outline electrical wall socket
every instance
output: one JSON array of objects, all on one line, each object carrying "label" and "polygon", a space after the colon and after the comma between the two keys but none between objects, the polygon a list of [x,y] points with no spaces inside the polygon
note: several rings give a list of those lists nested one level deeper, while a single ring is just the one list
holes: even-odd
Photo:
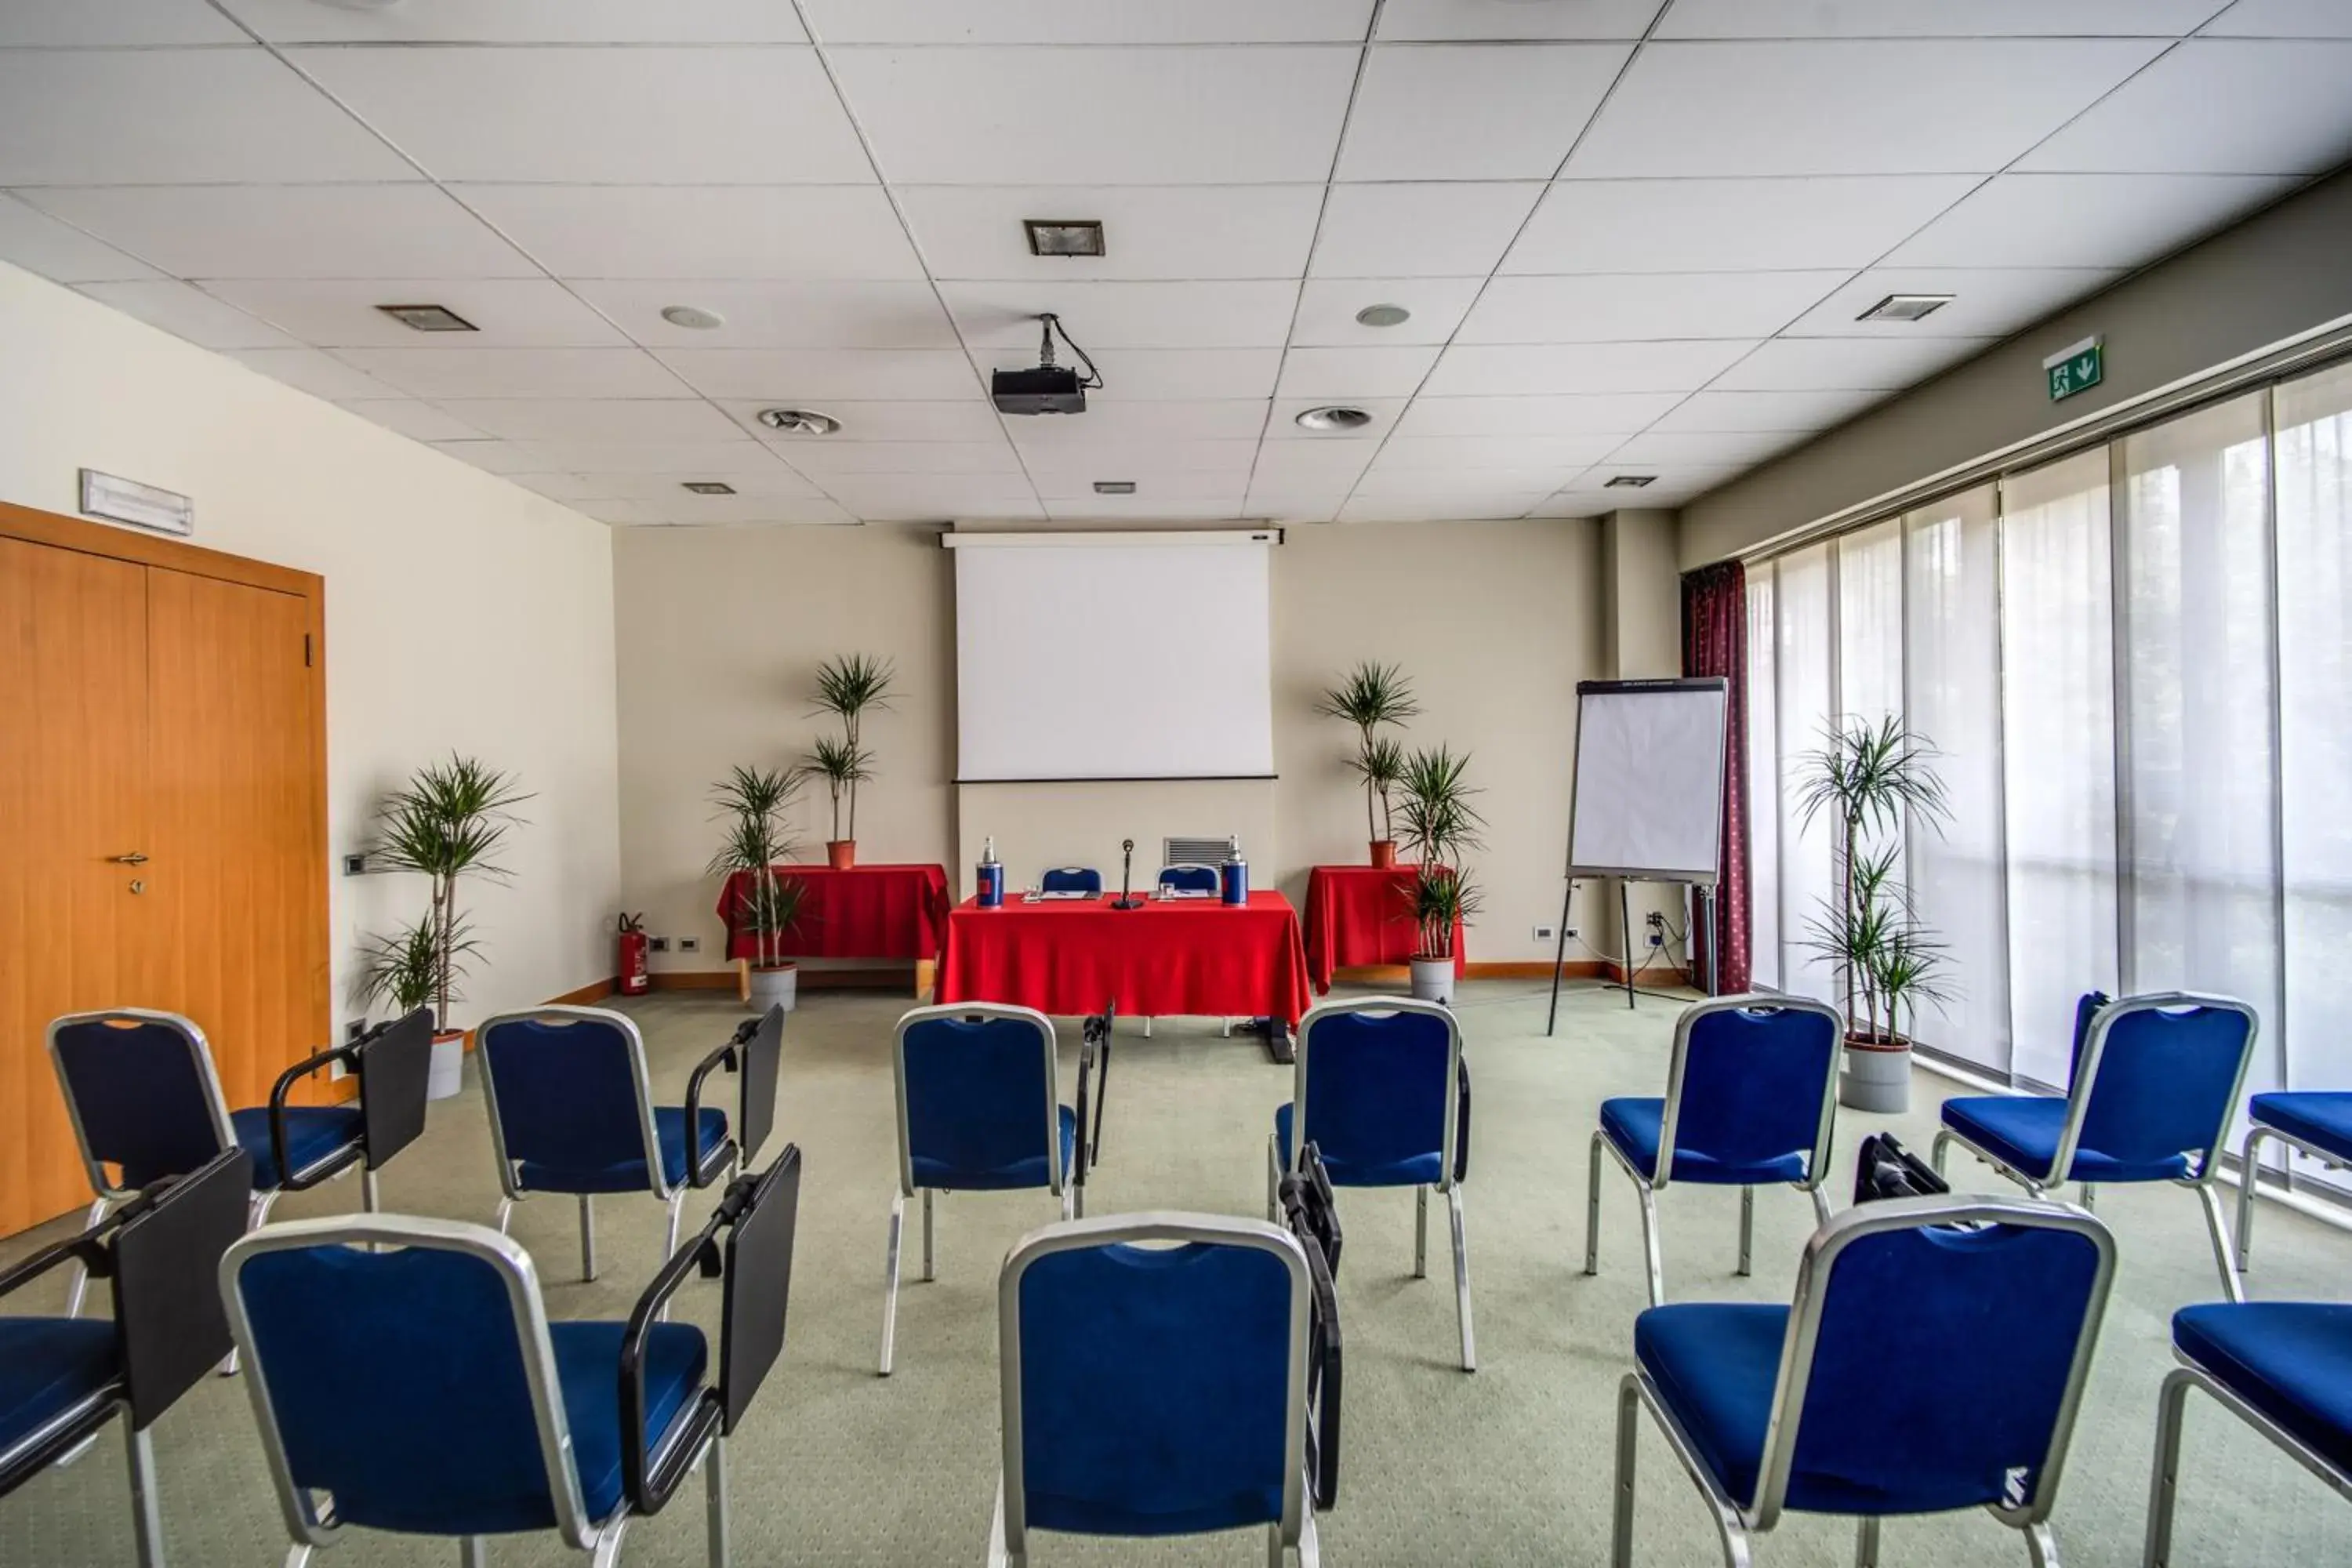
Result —
[{"label": "electrical wall socket", "polygon": [[665,953],[670,950],[670,940],[666,936],[656,935],[649,938],[649,952],[656,953]]},{"label": "electrical wall socket", "polygon": [[1652,948],[1662,948],[1665,942],[1665,938],[1662,931],[1653,931],[1648,934],[1648,945]]},{"label": "electrical wall socket", "polygon": [[1537,924],[1532,929],[1532,939],[1538,942],[1546,942],[1553,940],[1555,936],[1555,928],[1548,924]]},{"label": "electrical wall socket", "polygon": [[1565,939],[1570,942],[1576,942],[1580,940],[1580,933],[1578,928],[1570,926],[1566,929]]},{"label": "electrical wall socket", "polygon": [[682,953],[698,952],[701,944],[698,937],[688,936],[677,938],[677,951]]},{"label": "electrical wall socket", "polygon": [[367,1028],[367,1020],[363,1017],[347,1021],[345,1037],[346,1044],[357,1043]]},{"label": "electrical wall socket", "polygon": [[342,856],[342,874],[346,876],[354,876],[366,874],[369,869],[364,853],[356,853]]}]

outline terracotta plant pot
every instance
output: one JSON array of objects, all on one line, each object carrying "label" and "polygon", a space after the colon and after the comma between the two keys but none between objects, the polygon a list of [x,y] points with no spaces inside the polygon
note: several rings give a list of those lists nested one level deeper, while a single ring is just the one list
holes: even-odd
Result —
[{"label": "terracotta plant pot", "polygon": [[442,1100],[457,1096],[462,1089],[466,1036],[464,1031],[437,1032],[433,1037],[430,1050],[426,1095],[428,1100]]},{"label": "terracotta plant pot", "polygon": [[1839,1079],[1839,1103],[1849,1109],[1882,1114],[1901,1114],[1908,1110],[1911,1067],[1910,1042],[1900,1037],[1849,1032],[1844,1040],[1843,1069]]},{"label": "terracotta plant pot", "polygon": [[826,843],[827,861],[829,868],[835,870],[845,870],[854,868],[856,844],[854,839],[832,840]]},{"label": "terracotta plant pot", "polygon": [[1372,840],[1370,845],[1370,861],[1371,868],[1385,869],[1393,868],[1396,863],[1397,845],[1392,839]]}]

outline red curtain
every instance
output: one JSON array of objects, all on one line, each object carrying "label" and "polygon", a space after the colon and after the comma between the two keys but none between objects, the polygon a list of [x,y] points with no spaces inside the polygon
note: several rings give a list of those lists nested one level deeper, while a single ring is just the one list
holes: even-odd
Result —
[{"label": "red curtain", "polygon": [[1735,561],[1701,568],[1683,576],[1683,673],[1688,677],[1723,676],[1728,682],[1728,739],[1724,795],[1724,826],[1713,931],[1708,934],[1716,958],[1717,991],[1726,994],[1747,992],[1751,983],[1749,852],[1747,747],[1747,616],[1744,567]]}]

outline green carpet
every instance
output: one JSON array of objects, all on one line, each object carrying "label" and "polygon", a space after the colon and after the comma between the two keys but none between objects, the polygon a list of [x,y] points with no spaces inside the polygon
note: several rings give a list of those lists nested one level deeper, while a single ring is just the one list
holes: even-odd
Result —
[{"label": "green carpet", "polygon": [[[1466,1200],[1480,1372],[1459,1372],[1442,1207],[1433,1215],[1431,1279],[1412,1280],[1412,1195],[1346,1192],[1347,1442],[1339,1505],[1321,1523],[1327,1562],[1349,1564],[1597,1564],[1606,1562],[1615,1392],[1644,1299],[1633,1192],[1621,1175],[1605,1173],[1601,1277],[1580,1276],[1587,1142],[1603,1097],[1663,1092],[1674,1001],[1572,996],[1557,1039],[1545,1039],[1542,986],[1494,981],[1466,985],[1460,1008],[1475,1083],[1476,1130]],[[994,1275],[1010,1244],[1057,1213],[1045,1194],[968,1194],[940,1201],[937,1282],[918,1283],[912,1223],[893,1378],[877,1378],[884,1238],[896,1162],[888,1032],[904,999],[821,991],[788,1024],[778,1135],[801,1143],[806,1162],[787,1352],[731,1448],[736,1561],[742,1565],[979,1563],[997,1473]],[[2167,1188],[2104,1191],[2099,1211],[2118,1234],[2123,1261],[2055,1521],[2065,1562],[2113,1568],[2139,1562],[2156,1400],[2172,1310],[2219,1293],[2193,1197]],[[1091,1213],[1164,1207],[1258,1215],[1270,1115],[1291,1084],[1252,1041],[1223,1039],[1207,1021],[1162,1020],[1150,1041],[1122,1023]],[[2181,1564],[2352,1562],[2352,1509],[2207,1403],[2192,1403],[2177,1553]],[[241,1380],[211,1379],[161,1421],[154,1436],[173,1563],[275,1565],[287,1548]],[[1738,1199],[1728,1191],[1675,1187],[1662,1201],[1669,1298],[1786,1301],[1811,1214],[1804,1197],[1781,1189],[1759,1193],[1755,1277],[1734,1277]],[[119,1426],[79,1461],[0,1500],[0,1563],[32,1568],[129,1563],[132,1548]],[[579,1284],[575,1211],[566,1199],[522,1205],[515,1232],[538,1259],[554,1317],[622,1317],[658,1260],[661,1211],[648,1197],[600,1200],[601,1281]],[[470,1087],[383,1176],[387,1209],[488,1223],[499,1197],[478,1090]],[[2342,1299],[2352,1237],[2266,1203],[2252,1284],[2257,1296]],[[1636,1541],[1642,1564],[1705,1563],[1716,1552],[1706,1513],[1660,1440],[1644,1432]],[[657,1098],[680,1097],[687,1072],[740,1017],[730,996],[680,992],[633,1005],[652,1050]],[[1890,1563],[2022,1563],[2020,1538],[1973,1512],[1886,1526]],[[1125,1544],[1038,1537],[1036,1563],[1259,1563],[1264,1549],[1252,1536]],[[661,1517],[630,1526],[625,1564],[701,1563],[701,1500],[697,1482]],[[1842,1206],[1859,1137],[1885,1126],[1925,1152],[1947,1081],[1921,1072],[1906,1118],[1841,1117],[1836,1194]],[[1767,1565],[1850,1562],[1852,1532],[1844,1522],[1793,1517],[1758,1547]],[[440,1544],[357,1533],[320,1561],[354,1567],[447,1562]],[[494,1564],[580,1563],[546,1535],[493,1542]],[[344,1180],[279,1205],[288,1219],[356,1208],[357,1183]],[[691,1285],[680,1315],[715,1329],[716,1289]],[[54,1310],[63,1292],[45,1282],[6,1303],[13,1312]],[[1064,1089],[1075,1090],[1076,1028],[1064,1026]],[[2009,1191],[1962,1160],[1960,1185]]]}]

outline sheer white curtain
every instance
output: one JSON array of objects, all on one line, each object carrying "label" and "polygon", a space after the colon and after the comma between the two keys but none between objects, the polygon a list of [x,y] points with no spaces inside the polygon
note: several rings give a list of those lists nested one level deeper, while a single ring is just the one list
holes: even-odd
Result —
[{"label": "sheer white curtain", "polygon": [[1794,552],[1779,562],[1776,597],[1776,674],[1780,746],[1780,919],[1782,989],[1827,1000],[1840,1000],[1834,967],[1810,951],[1807,934],[1834,894],[1831,823],[1823,815],[1806,824],[1797,805],[1811,757],[1824,745],[1824,731],[1833,711],[1831,547],[1822,545]]},{"label": "sheer white curtain", "polygon": [[1940,832],[1916,819],[1909,826],[1909,879],[1915,913],[1946,945],[1945,1003],[1922,1009],[1916,1030],[1922,1043],[2003,1076],[2011,1069],[2011,1027],[2003,879],[1999,526],[1994,489],[1988,484],[1912,512],[1903,520],[1906,581],[1905,668],[1909,722],[1916,739],[1933,748],[1932,767],[1946,789],[1950,816]]},{"label": "sheer white curtain", "polygon": [[2103,447],[2002,481],[2002,751],[2006,822],[2009,957],[2013,1074],[2047,1086],[2068,1083],[2074,1001],[2085,989],[2117,990],[2115,744],[2108,455]]},{"label": "sheer white curtain", "polygon": [[1776,566],[1766,563],[1748,574],[1747,669],[1748,775],[1749,843],[1751,985],[1759,989],[1777,989],[1781,984],[1779,801],[1780,797],[1774,605]]}]

